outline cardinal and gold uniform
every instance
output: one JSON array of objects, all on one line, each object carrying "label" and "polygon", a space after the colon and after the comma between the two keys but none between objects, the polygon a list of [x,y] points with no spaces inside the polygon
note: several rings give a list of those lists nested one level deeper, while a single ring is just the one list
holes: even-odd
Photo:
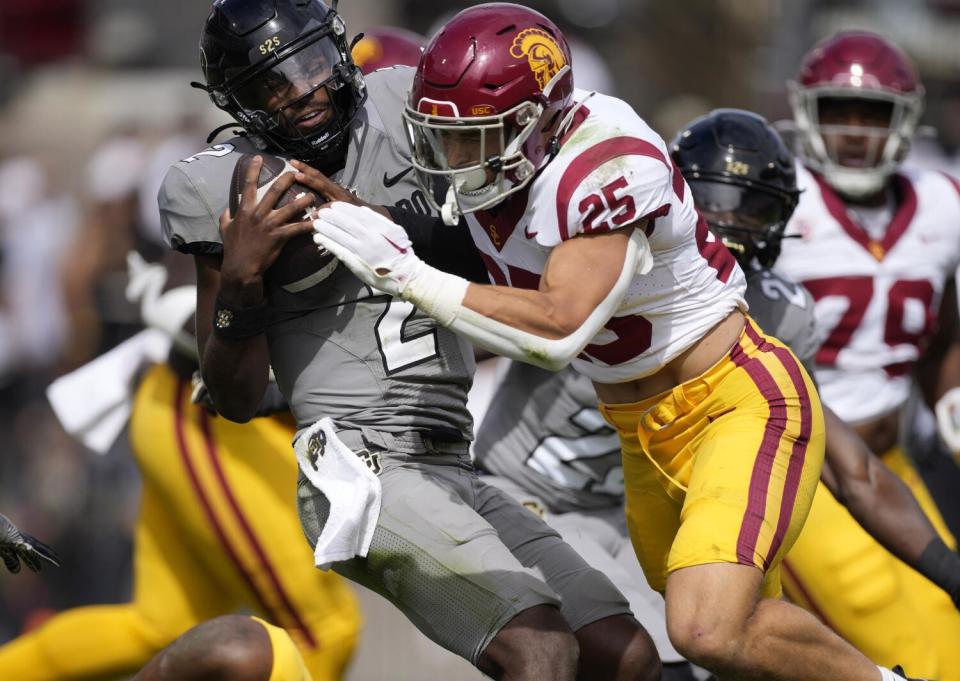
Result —
[{"label": "cardinal and gold uniform", "polygon": [[813,384],[791,352],[777,340],[765,337],[749,319],[740,339],[727,356],[702,375],[671,390],[634,404],[600,406],[605,416],[619,431],[622,443],[628,525],[642,566],[652,587],[664,592],[668,574],[680,568],[715,562],[727,562],[755,566],[765,573],[763,592],[768,598],[780,595],[778,564],[799,533],[813,496],[822,463],[824,440],[822,413]]},{"label": "cardinal and gold uniform", "polygon": [[200,622],[244,607],[289,631],[315,681],[340,679],[357,641],[361,618],[353,593],[338,575],[316,570],[296,514],[295,497],[297,466],[290,442],[295,429],[289,416],[263,417],[241,425],[211,415],[190,401],[190,382],[163,364],[150,368],[137,390],[130,429],[132,444],[143,479],[142,503],[135,531],[134,592],[130,603],[78,608],[57,615],[36,630],[0,648],[0,678],[30,681],[100,678],[130,673],[142,667],[157,651]]},{"label": "cardinal and gold uniform", "polygon": [[[823,400],[842,419],[853,424],[868,423],[902,410],[909,396],[912,367],[936,332],[936,317],[944,291],[960,260],[960,186],[950,177],[931,171],[903,170],[891,178],[888,189],[897,200],[888,207],[860,217],[848,210],[840,196],[819,176],[798,165],[798,185],[803,194],[786,232],[799,238],[785,240],[777,268],[804,285],[813,293],[818,334],[824,341],[812,360]],[[878,637],[887,631],[885,623],[865,624],[867,616],[888,605],[900,592],[914,606],[926,624],[927,646],[941,657],[937,679],[960,679],[960,616],[948,596],[918,573],[873,544],[851,535],[843,537],[834,519],[842,512],[834,504],[822,503],[790,558],[786,584],[792,597],[816,611],[841,633],[873,626]],[[898,445],[877,455],[908,485],[946,545],[957,546],[917,471]],[[887,564],[900,573],[895,585],[887,576]],[[926,676],[923,667],[910,662],[911,672]]]},{"label": "cardinal and gold uniform", "polygon": [[[748,324],[739,342],[722,361],[704,375],[665,394],[636,404],[601,405],[601,412],[619,433],[624,459],[625,500],[632,542],[651,587],[663,592],[669,572],[682,567],[721,561],[754,565],[765,573],[767,596],[780,593],[777,565],[799,531],[814,493],[823,458],[823,423],[815,390],[791,351]],[[745,277],[730,253],[696,214],[689,188],[671,161],[665,143],[627,104],[614,98],[575,90],[574,98],[580,106],[557,154],[534,180],[495,211],[479,211],[465,216],[494,283],[537,289],[551,250],[572,237],[606,232],[645,218],[653,269],[633,280],[614,315],[571,364],[595,383],[619,383],[653,374],[700,339],[737,309],[745,309]]]}]

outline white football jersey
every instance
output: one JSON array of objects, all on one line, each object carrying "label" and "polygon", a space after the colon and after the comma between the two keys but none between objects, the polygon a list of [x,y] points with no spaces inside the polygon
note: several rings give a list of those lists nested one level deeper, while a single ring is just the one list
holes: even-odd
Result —
[{"label": "white football jersey", "polygon": [[818,332],[823,342],[816,356],[816,376],[824,402],[844,420],[854,423],[868,421],[900,408],[908,398],[910,382],[909,372],[934,334],[939,306],[946,282],[952,277],[960,259],[960,184],[940,172],[907,169],[893,178],[898,200],[894,215],[879,241],[871,238],[832,188],[821,178],[800,165],[797,182],[802,192],[799,204],[787,228],[787,234],[801,237],[785,239],[777,268],[805,285],[815,298]]},{"label": "white football jersey", "polygon": [[[573,236],[610,231],[647,217],[649,221],[646,231],[653,256],[653,270],[636,276],[615,314],[573,363],[577,370],[600,383],[620,382],[653,374],[703,336],[737,307],[744,309],[745,278],[729,251],[711,234],[694,209],[691,192],[670,159],[665,143],[625,102],[596,93],[579,111],[556,156],[525,189],[494,209],[466,216],[474,239],[494,284],[536,289],[552,248]],[[577,89],[574,97],[581,102],[590,94]]]}]

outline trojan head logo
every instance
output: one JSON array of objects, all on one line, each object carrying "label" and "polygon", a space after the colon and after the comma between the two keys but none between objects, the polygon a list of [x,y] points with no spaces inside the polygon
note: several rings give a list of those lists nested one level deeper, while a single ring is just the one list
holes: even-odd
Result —
[{"label": "trojan head logo", "polygon": [[545,88],[549,82],[567,63],[566,56],[553,36],[540,28],[523,29],[514,39],[510,49],[510,55],[518,59],[526,57],[541,89]]}]

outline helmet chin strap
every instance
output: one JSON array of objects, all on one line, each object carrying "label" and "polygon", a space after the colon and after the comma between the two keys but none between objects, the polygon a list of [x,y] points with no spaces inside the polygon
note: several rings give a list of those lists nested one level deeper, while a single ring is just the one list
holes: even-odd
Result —
[{"label": "helmet chin strap", "polygon": [[441,216],[445,225],[449,226],[453,226],[457,225],[462,214],[460,212],[456,197],[456,191],[452,183],[451,183],[447,191],[444,203],[441,208]]},{"label": "helmet chin strap", "polygon": [[545,156],[541,166],[545,165],[556,156],[559,151],[560,144],[559,140],[566,134],[572,124],[576,114],[586,103],[591,98],[597,93],[592,91],[581,101],[576,103],[566,114],[560,122],[555,133],[550,139],[547,146],[548,152]]},{"label": "helmet chin strap", "polygon": [[[466,189],[464,185],[471,184],[468,180],[476,178],[466,177],[459,177],[448,188],[444,203],[441,207],[441,216],[445,224],[449,226],[457,225],[464,212],[461,208],[461,202],[470,203],[472,199],[476,199],[475,205],[479,205],[487,200],[487,196],[494,186],[496,181],[490,183],[475,190]],[[484,172],[478,170],[474,172]],[[466,175],[472,175],[472,172]]]}]

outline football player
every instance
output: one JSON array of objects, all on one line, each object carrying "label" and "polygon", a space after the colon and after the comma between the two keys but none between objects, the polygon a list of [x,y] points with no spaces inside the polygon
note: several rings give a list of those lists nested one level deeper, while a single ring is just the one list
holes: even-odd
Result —
[{"label": "football player", "polygon": [[[295,430],[289,414],[276,414],[240,424],[213,415],[192,401],[191,377],[197,366],[195,340],[188,337],[173,346],[168,361],[147,367],[134,394],[129,430],[133,454],[142,479],[141,503],[134,531],[133,592],[129,603],[72,608],[45,621],[41,626],[0,647],[0,678],[27,681],[64,681],[121,676],[139,670],[162,648],[203,620],[245,608],[286,629],[295,640],[315,681],[341,679],[359,638],[361,616],[353,591],[339,575],[315,570],[290,495],[297,478],[297,463],[289,444]],[[191,316],[190,299],[184,311],[173,290],[157,298],[153,314],[143,307],[145,321],[154,321],[167,332],[186,333],[170,318],[185,319]]]},{"label": "football player", "polygon": [[[194,257],[198,278],[197,327],[203,376],[218,411],[234,421],[248,420],[260,402],[271,366],[302,434],[329,416],[344,447],[363,453],[382,484],[381,510],[367,555],[333,562],[333,570],[381,594],[402,610],[428,637],[494,676],[564,679],[583,679],[656,679],[661,669],[652,642],[629,612],[628,604],[607,578],[589,566],[547,526],[499,490],[479,483],[467,453],[472,427],[465,405],[473,368],[471,347],[405,301],[372,290],[334,259],[284,286],[266,273],[284,244],[311,226],[299,217],[313,198],[309,195],[272,210],[297,177],[287,172],[257,199],[259,163],[255,158],[246,172],[236,215],[222,215],[229,205],[230,180],[240,155],[265,151],[307,161],[370,203],[389,206],[402,219],[430,212],[429,202],[414,179],[398,113],[413,76],[412,69],[383,69],[365,79],[351,60],[343,21],[320,0],[281,0],[267,4],[245,0],[216,2],[204,30],[200,48],[206,88],[214,103],[237,120],[245,133],[173,165],[158,196],[165,233],[172,246]],[[331,513],[329,499],[303,475],[297,486],[303,528],[314,546]]]},{"label": "football player", "polygon": [[[803,58],[796,80],[790,83],[790,95],[803,163],[797,175],[802,198],[788,228],[788,235],[777,267],[806,286],[816,300],[816,319],[824,342],[815,356],[816,376],[827,405],[860,434],[867,446],[909,485],[948,548],[957,546],[921,479],[901,448],[900,418],[910,390],[911,373],[915,373],[930,406],[960,381],[957,370],[939,371],[943,359],[958,351],[954,284],[950,283],[960,258],[960,184],[940,172],[903,169],[899,166],[909,147],[923,106],[923,88],[909,60],[899,48],[878,34],[845,31],[818,44]],[[917,573],[904,568],[903,580],[917,606],[932,616],[940,614],[942,624],[930,633],[940,650],[953,655],[949,668],[953,678],[960,678],[957,614],[946,595],[931,589]],[[839,567],[819,576],[823,584],[811,589],[825,594],[831,583],[843,590]],[[864,595],[873,598],[883,589],[867,580]],[[820,559],[822,546],[810,547],[810,559]],[[842,564],[856,563],[853,553]]]},{"label": "football player", "polygon": [[434,36],[420,61],[404,113],[418,179],[449,224],[464,215],[495,284],[480,285],[433,268],[419,259],[401,227],[373,211],[343,202],[319,210],[315,239],[370,285],[413,303],[445,326],[494,352],[556,370],[571,362],[594,382],[603,413],[621,437],[629,531],[649,584],[665,594],[670,640],[687,659],[723,675],[791,679],[896,679],[894,672],[877,666],[808,613],[773,597],[780,593],[779,561],[795,540],[811,503],[823,459],[823,420],[812,381],[787,347],[765,335],[745,316],[744,275],[729,252],[698,218],[683,178],[672,166],[665,143],[622,101],[573,89],[569,48],[551,20],[523,6],[495,3],[465,9]]},{"label": "football player", "polygon": [[[602,421],[590,381],[570,368],[555,374],[522,362],[511,363],[477,432],[474,451],[479,467],[495,474],[489,480],[542,514],[581,555],[612,578],[655,639],[667,672],[677,653],[657,636],[655,604],[651,604],[630,547],[622,511],[623,483],[616,433]],[[719,110],[688,124],[671,144],[672,156],[713,232],[730,248],[747,275],[747,300],[756,323],[786,343],[804,363],[811,362],[817,347],[812,298],[801,286],[770,270],[778,255],[784,228],[797,202],[796,175],[793,158],[775,131],[759,116],[745,111]],[[904,594],[894,562],[864,531],[846,528],[855,521],[846,512],[829,516],[834,527],[844,526],[843,546],[858,547],[858,561],[840,571],[822,548],[834,542],[834,534],[820,530],[817,540],[825,570],[834,570],[837,580],[861,575],[866,564],[881,587],[875,606],[862,600],[858,582],[848,583],[829,600],[808,601],[813,594],[795,588],[793,559],[797,544],[786,559],[788,596],[815,611],[872,659],[882,663],[904,662],[913,672],[939,678],[938,657],[925,632],[930,625]],[[841,420],[827,412],[826,458],[822,476],[829,489],[847,505],[859,522],[893,552],[949,592],[960,608],[960,556],[946,549],[905,485],[868,450]],[[821,489],[799,540],[807,546],[812,521],[837,502]],[[856,621],[836,614],[857,614]]]},{"label": "football player", "polygon": [[233,681],[313,681],[311,676],[298,650],[287,632],[258,618],[235,615],[225,615],[200,624],[186,632],[159,653],[134,677],[134,681],[219,681],[226,679]]}]

